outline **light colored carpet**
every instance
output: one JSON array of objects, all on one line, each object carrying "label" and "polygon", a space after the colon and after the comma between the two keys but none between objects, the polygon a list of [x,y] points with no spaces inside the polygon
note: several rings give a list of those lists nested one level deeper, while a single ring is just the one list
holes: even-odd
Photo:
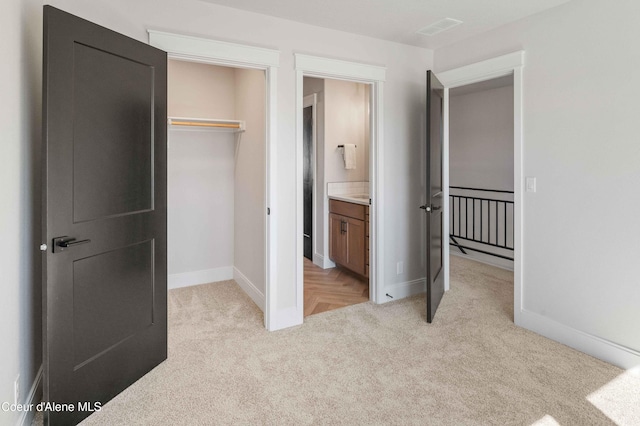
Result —
[{"label": "light colored carpet", "polygon": [[[262,313],[233,281],[172,290],[169,305],[169,359],[84,421],[83,425],[203,425],[230,424],[304,425],[308,424],[497,425],[559,424],[566,425],[612,424],[608,415],[621,424],[640,424],[637,393],[640,377],[625,378],[622,389],[609,389],[625,371],[513,325],[513,288],[511,272],[452,256],[452,289],[445,295],[433,324],[426,324],[424,296],[378,305],[366,303],[307,317],[303,326],[271,333],[263,328]],[[590,402],[594,400],[607,415]]]}]

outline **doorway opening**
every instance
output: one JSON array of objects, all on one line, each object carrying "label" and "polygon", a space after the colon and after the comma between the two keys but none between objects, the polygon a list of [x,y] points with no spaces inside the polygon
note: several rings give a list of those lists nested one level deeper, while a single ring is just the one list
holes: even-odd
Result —
[{"label": "doorway opening", "polygon": [[513,271],[514,231],[514,166],[513,162],[514,148],[513,119],[513,75],[501,77],[458,87],[449,90],[449,235],[450,253]]},{"label": "doorway opening", "polygon": [[[383,211],[380,207],[384,202],[384,194],[379,171],[383,169],[383,160],[379,155],[383,140],[382,124],[384,121],[383,90],[386,73],[386,68],[378,66],[316,56],[295,54],[296,74],[296,281],[296,290],[295,309],[291,310],[290,323],[302,324],[304,317],[304,272],[303,235],[304,231],[303,142],[304,78],[311,77],[322,79],[329,79],[341,82],[362,83],[369,89],[368,113],[369,119],[368,129],[370,142],[368,158],[369,176],[368,212],[369,252],[369,300],[378,304],[383,297],[377,284],[384,273],[384,229],[380,224],[384,223]],[[336,145],[354,144],[350,141],[336,142],[334,154],[340,159],[345,148]],[[334,221],[336,232],[344,237],[345,219]],[[328,240],[324,248],[328,255],[322,259],[324,265],[332,266],[328,253],[329,245]],[[328,221],[330,205],[326,207],[325,213]],[[365,200],[364,193],[351,195],[361,195],[361,200]],[[325,229],[330,230],[331,225],[327,224]],[[324,189],[329,192],[328,184]],[[355,147],[356,152],[360,149]]]},{"label": "doorway opening", "polygon": [[231,67],[173,59],[168,60],[168,283],[169,289],[230,280],[234,280],[264,313],[265,312],[267,231],[264,216],[266,208],[266,84],[264,70]]},{"label": "doorway opening", "polygon": [[[446,199],[450,200],[450,173],[449,169],[450,139],[450,94],[455,88],[497,79],[504,77],[511,79],[512,95],[512,122],[513,148],[511,160],[513,165],[512,250],[513,288],[513,319],[516,325],[523,325],[523,307],[522,303],[523,287],[523,244],[524,238],[522,225],[524,209],[523,200],[524,181],[523,172],[523,129],[522,125],[523,105],[523,85],[524,51],[518,51],[512,53],[446,71],[438,74],[445,87],[444,152],[444,194]],[[444,228],[447,235],[453,233],[453,219],[449,201],[444,206]],[[454,250],[447,246],[445,253],[445,290],[450,289],[450,252]],[[535,192],[535,179],[532,188],[526,190]],[[474,221],[468,221],[472,228]],[[502,207],[504,215],[504,204],[499,203]]]},{"label": "doorway opening", "polygon": [[363,302],[369,300],[370,239],[369,224],[369,212],[371,196],[370,184],[371,86],[365,83],[327,78],[303,77],[303,136],[302,143],[303,165],[303,229],[302,233],[304,264],[304,316],[315,314]]},{"label": "doorway opening", "polygon": [[492,294],[505,296],[512,291],[513,276],[515,203],[514,196],[514,104],[513,74],[457,87],[449,90],[449,229],[450,271],[451,277],[460,279],[476,267],[460,258],[491,265],[512,272],[506,273],[493,269],[483,269],[483,275],[473,279],[479,285],[496,287]]}]

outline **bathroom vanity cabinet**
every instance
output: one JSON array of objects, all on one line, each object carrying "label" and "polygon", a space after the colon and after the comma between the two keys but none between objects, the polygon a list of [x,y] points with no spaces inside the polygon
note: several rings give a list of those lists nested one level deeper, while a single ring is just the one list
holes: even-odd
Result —
[{"label": "bathroom vanity cabinet", "polygon": [[330,199],[329,208],[329,257],[336,263],[356,273],[364,276],[368,276],[368,214],[369,206],[365,205]]}]

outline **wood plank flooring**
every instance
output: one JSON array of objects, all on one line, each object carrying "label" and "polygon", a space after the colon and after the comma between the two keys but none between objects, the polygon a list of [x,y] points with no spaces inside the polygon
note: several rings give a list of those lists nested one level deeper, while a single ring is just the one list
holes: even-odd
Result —
[{"label": "wood plank flooring", "polygon": [[352,273],[346,269],[340,268],[322,269],[309,260],[304,258],[304,316],[307,316],[364,302],[369,301],[369,285],[367,280]]}]

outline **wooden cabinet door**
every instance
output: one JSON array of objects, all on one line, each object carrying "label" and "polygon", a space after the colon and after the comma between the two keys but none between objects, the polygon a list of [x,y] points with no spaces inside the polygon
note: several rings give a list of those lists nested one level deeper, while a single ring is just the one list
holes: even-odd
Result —
[{"label": "wooden cabinet door", "polygon": [[346,232],[347,246],[346,252],[347,254],[347,262],[343,265],[359,274],[364,275],[366,263],[365,254],[366,250],[365,245],[365,221],[351,218],[345,218],[347,221],[347,234]]},{"label": "wooden cabinet door", "polygon": [[331,213],[329,219],[329,255],[330,259],[337,263],[344,265],[347,261],[347,251],[346,224],[342,223],[347,221],[347,218],[333,213]]}]

